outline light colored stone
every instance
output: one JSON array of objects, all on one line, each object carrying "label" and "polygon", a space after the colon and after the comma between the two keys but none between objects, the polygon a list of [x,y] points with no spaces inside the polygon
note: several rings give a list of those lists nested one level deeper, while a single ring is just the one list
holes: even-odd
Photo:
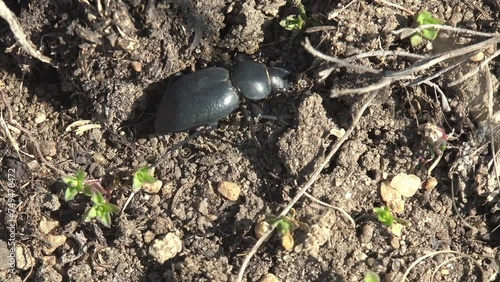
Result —
[{"label": "light colored stone", "polygon": [[258,281],[261,282],[280,282],[280,281],[274,274],[268,273],[261,277],[262,278]]},{"label": "light colored stone", "polygon": [[161,189],[163,185],[162,181],[158,180],[152,183],[144,183],[142,184],[142,188],[146,193],[151,194],[157,194]]},{"label": "light colored stone", "polygon": [[418,190],[421,186],[421,181],[419,177],[415,175],[411,174],[400,173],[394,177],[390,183],[390,186],[397,190],[402,196],[407,197],[412,197]]},{"label": "light colored stone", "polygon": [[34,120],[35,123],[38,124],[39,124],[45,121],[46,119],[46,114],[43,112],[39,112],[36,116]]},{"label": "light colored stone", "polygon": [[387,181],[383,181],[380,187],[380,193],[383,201],[387,203],[397,200],[401,199],[401,194],[396,190],[392,187],[391,187]]},{"label": "light colored stone", "polygon": [[217,190],[223,197],[231,201],[236,201],[238,198],[241,191],[240,187],[236,184],[231,182],[227,182],[226,181],[219,183]]}]

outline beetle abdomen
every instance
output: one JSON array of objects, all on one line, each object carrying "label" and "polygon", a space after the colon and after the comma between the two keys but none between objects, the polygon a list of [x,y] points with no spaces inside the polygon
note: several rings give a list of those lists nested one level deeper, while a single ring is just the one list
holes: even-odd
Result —
[{"label": "beetle abdomen", "polygon": [[214,67],[201,70],[185,76],[177,81],[167,90],[162,99],[155,122],[155,129],[157,134],[162,134],[185,131],[199,126],[215,124],[221,119],[227,116],[239,106],[239,98],[237,90],[233,87],[230,78],[229,71],[223,68]]}]

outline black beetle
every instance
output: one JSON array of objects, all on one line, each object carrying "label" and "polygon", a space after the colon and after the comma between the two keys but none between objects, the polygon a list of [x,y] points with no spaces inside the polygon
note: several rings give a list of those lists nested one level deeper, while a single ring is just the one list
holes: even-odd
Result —
[{"label": "black beetle", "polygon": [[155,122],[155,130],[158,135],[190,130],[203,126],[211,128],[215,127],[221,119],[227,116],[240,106],[240,94],[243,98],[253,101],[264,99],[272,93],[288,89],[288,78],[289,72],[284,69],[276,67],[267,67],[263,64],[253,61],[241,61],[236,63],[232,71],[218,67],[207,68],[187,75],[172,84],[163,96]]}]

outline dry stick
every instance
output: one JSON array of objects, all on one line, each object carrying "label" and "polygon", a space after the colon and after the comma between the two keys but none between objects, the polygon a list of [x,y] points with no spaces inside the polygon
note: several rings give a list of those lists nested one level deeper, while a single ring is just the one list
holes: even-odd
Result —
[{"label": "dry stick", "polygon": [[46,160],[41,151],[40,146],[38,142],[33,136],[31,132],[20,125],[13,117],[13,113],[10,104],[10,102],[3,91],[0,91],[0,96],[7,110],[9,117],[9,123],[12,124],[22,132],[27,135],[30,141],[32,141],[35,147],[37,153],[44,164],[52,169],[52,170],[60,175],[65,175],[64,171],[61,170],[56,167],[50,162]]},{"label": "dry stick", "polygon": [[488,121],[490,132],[490,137],[491,149],[493,153],[493,161],[494,173],[496,180],[496,184],[500,185],[498,172],[497,170],[498,166],[496,159],[495,152],[496,152],[494,139],[495,139],[495,131],[493,127],[493,89],[492,85],[491,76],[488,63],[482,67],[482,71],[484,72],[485,76],[486,87],[488,95]]},{"label": "dry stick", "polygon": [[411,10],[408,9],[404,7],[390,2],[385,0],[374,0],[375,3],[383,4],[385,5],[399,9],[405,12],[410,15],[414,15],[415,13]]},{"label": "dry stick", "polygon": [[416,54],[400,50],[378,50],[374,51],[370,51],[351,56],[344,59],[344,61],[348,62],[352,62],[362,58],[381,56],[385,57],[388,56],[392,56],[405,57],[417,59],[424,59],[430,57],[426,55],[424,55]]},{"label": "dry stick", "polygon": [[25,50],[27,52],[32,56],[37,59],[45,63],[51,64],[51,59],[45,56],[38,51],[33,43],[28,40],[27,37],[22,29],[18,20],[15,15],[5,4],[2,0],[0,0],[0,15],[9,25],[10,29],[14,35],[17,41]]},{"label": "dry stick", "polygon": [[[457,255],[464,256],[472,260],[479,268],[481,272],[483,281],[486,281],[484,273],[484,271],[482,268],[480,263],[475,259],[471,256],[460,252],[448,250],[449,251],[444,250],[446,251],[436,251],[423,256],[417,259],[416,261],[411,264],[404,274],[401,280],[401,282],[406,282],[406,278],[412,269],[419,263],[429,257],[436,256],[434,255],[444,254],[448,253]],[[482,257],[487,258],[493,261],[498,265],[498,264],[493,258],[489,258],[484,256]]]},{"label": "dry stick", "polygon": [[321,59],[338,64],[338,65],[357,70],[367,73],[377,74],[381,73],[381,70],[374,69],[362,66],[352,64],[340,59],[326,55],[318,51],[313,47],[311,45],[307,37],[306,37],[303,44],[304,48],[310,53],[314,56]]},{"label": "dry stick", "polygon": [[[337,90],[332,90],[331,97],[336,97],[348,94],[361,94],[378,89],[391,84],[393,82],[405,79],[412,79],[415,73],[429,68],[446,60],[474,52],[493,44],[500,42],[500,35],[487,40],[468,46],[433,56],[428,59],[418,62],[409,67],[399,71],[387,72],[383,75],[381,80],[374,84],[364,87],[351,89]],[[311,51],[307,48],[312,48],[310,45],[306,46],[306,50]]]},{"label": "dry stick", "polygon": [[[433,82],[429,81],[426,81],[423,83],[432,87],[440,94],[441,98],[441,105],[444,111],[446,112],[450,112],[451,110],[451,108],[448,102],[447,98],[445,94],[441,89],[439,85],[438,85]],[[437,95],[436,98],[437,100]]]},{"label": "dry stick", "polygon": [[333,209],[343,214],[352,224],[353,229],[355,229],[356,228],[356,224],[353,218],[344,210],[339,207],[331,205],[325,202],[318,199],[307,192],[305,192],[304,195],[313,201],[319,204]]},{"label": "dry stick", "polygon": [[449,71],[468,60],[469,60],[472,55],[470,55],[463,58],[461,59],[438,71],[429,76],[417,79],[413,81],[406,83],[401,86],[405,87],[410,86],[415,86],[429,81],[436,78]]},{"label": "dry stick", "polygon": [[495,52],[490,56],[485,59],[477,66],[460,78],[451,82],[447,85],[447,87],[451,87],[461,83],[479,72],[479,70],[489,63],[490,61],[500,55],[500,50],[498,50]]},{"label": "dry stick", "polygon": [[454,27],[445,25],[434,24],[431,24],[427,25],[422,25],[418,27],[414,28],[404,28],[391,32],[396,35],[401,34],[400,38],[403,39],[408,37],[412,35],[416,32],[423,31],[421,30],[432,28],[449,31],[468,34],[473,36],[488,37],[496,37],[500,36],[500,33],[491,33],[479,32],[467,29]]},{"label": "dry stick", "polygon": [[[282,211],[279,216],[286,216],[295,203],[302,197],[309,187],[318,179],[321,172],[330,162],[330,161],[333,156],[338,150],[342,144],[346,141],[352,132],[359,122],[364,112],[373,101],[376,96],[377,96],[378,92],[372,92],[368,97],[366,101],[360,109],[353,120],[351,127],[345,133],[331,148],[329,152],[323,161],[314,172],[311,176],[309,180],[302,186],[295,196],[286,207]],[[251,259],[255,254],[259,248],[271,235],[275,228],[273,225],[272,228],[263,235],[255,244],[245,257],[240,268],[236,281],[241,282],[243,278],[244,273]]]}]

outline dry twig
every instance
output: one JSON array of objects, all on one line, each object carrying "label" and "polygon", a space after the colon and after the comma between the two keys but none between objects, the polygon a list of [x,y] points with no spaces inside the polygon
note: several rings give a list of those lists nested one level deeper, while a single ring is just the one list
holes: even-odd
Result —
[{"label": "dry twig", "polygon": [[0,0],[0,15],[9,25],[10,29],[14,35],[19,45],[23,47],[25,51],[35,58],[45,63],[51,64],[51,59],[45,56],[38,51],[33,43],[27,39],[27,37],[14,13],[6,6],[3,0]]},{"label": "dry twig", "polygon": [[[376,96],[377,96],[378,92],[372,92],[368,97],[363,105],[355,116],[351,126],[346,132],[330,149],[327,155],[314,172],[309,179],[299,190],[295,196],[282,211],[279,216],[286,216],[295,203],[299,200],[319,177],[322,170],[330,163],[331,159],[341,146],[348,138],[358,123],[366,109],[370,106]],[[268,240],[275,228],[273,227],[263,235],[254,245],[245,257],[240,268],[236,281],[241,282],[245,271],[251,259],[263,243]]]}]

